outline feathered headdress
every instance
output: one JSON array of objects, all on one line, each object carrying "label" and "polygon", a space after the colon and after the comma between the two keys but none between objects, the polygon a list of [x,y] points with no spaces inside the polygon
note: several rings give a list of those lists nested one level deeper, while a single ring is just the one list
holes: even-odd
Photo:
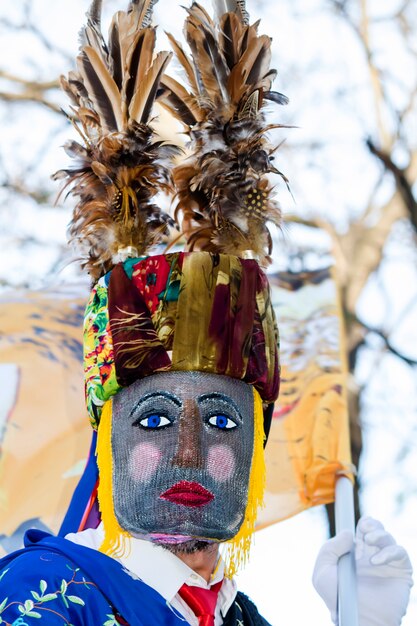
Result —
[{"label": "feathered headdress", "polygon": [[177,58],[185,72],[188,84],[188,89],[165,73],[160,84],[164,91],[159,101],[185,126],[190,139],[191,156],[173,171],[178,200],[176,216],[182,215],[182,227],[190,250],[197,249],[215,252],[223,252],[244,256],[250,250],[262,264],[267,264],[272,247],[270,234],[266,225],[268,220],[279,226],[281,222],[281,212],[271,193],[272,189],[266,175],[272,172],[284,177],[272,164],[275,147],[270,146],[265,133],[278,125],[266,125],[262,111],[264,103],[268,100],[281,104],[289,102],[285,96],[270,89],[277,71],[270,69],[271,39],[265,35],[258,35],[258,22],[249,26],[244,0],[215,0],[218,15],[215,22],[196,1],[189,7],[184,31],[191,53],[191,58],[175,38],[168,35]]},{"label": "feathered headdress", "polygon": [[[218,16],[214,22],[198,3],[191,4],[184,31],[192,53],[191,59],[171,35],[171,42],[188,78],[189,90],[164,73],[171,53],[155,51],[156,32],[150,25],[155,0],[131,0],[126,12],[118,11],[112,20],[107,44],[101,32],[101,0],[93,0],[80,36],[80,53],[77,59],[78,68],[61,81],[73,104],[74,125],[83,142],[70,141],[64,147],[78,163],[55,174],[55,178],[66,179],[66,187],[77,200],[69,233],[82,250],[83,262],[95,283],[85,317],[85,363],[87,403],[93,423],[97,424],[103,404],[122,388],[153,372],[171,370],[196,370],[222,374],[245,380],[259,389],[264,402],[271,403],[278,395],[277,333],[267,280],[256,261],[267,264],[272,244],[266,221],[280,225],[280,209],[273,199],[267,173],[277,171],[272,164],[274,148],[267,142],[262,106],[266,99],[285,104],[286,97],[270,90],[276,71],[269,68],[271,38],[257,33],[257,24],[250,27],[243,0],[216,0]],[[182,227],[188,246],[187,252],[147,257],[150,246],[161,241],[173,219],[152,201],[160,189],[174,193],[171,178],[172,169],[178,200],[176,215],[183,214]],[[156,98],[185,126],[191,140],[191,156],[179,166],[171,166],[180,149],[158,139],[149,123]]]},{"label": "feathered headdress", "polygon": [[[150,23],[154,0],[132,0],[127,11],[117,13],[111,23],[108,44],[104,41],[100,26],[101,0],[93,0],[86,27],[82,31],[78,70],[61,81],[73,104],[74,123],[83,141],[67,143],[66,150],[79,164],[57,173],[77,199],[70,234],[87,252],[84,263],[95,281],[86,310],[84,325],[84,362],[87,405],[93,426],[99,430],[100,503],[109,549],[122,533],[115,516],[111,491],[112,477],[112,425],[111,398],[136,381],[158,372],[193,371],[222,375],[247,382],[254,390],[254,449],[245,515],[234,542],[239,557],[247,551],[264,482],[263,443],[272,412],[262,409],[276,400],[279,387],[278,334],[267,278],[255,259],[245,257],[248,250],[265,263],[271,247],[266,220],[280,224],[280,213],[265,174],[276,171],[271,164],[273,149],[266,140],[267,127],[261,109],[265,98],[285,103],[285,97],[270,90],[275,71],[269,69],[270,38],[257,35],[257,25],[249,26],[243,1],[217,3],[221,15],[215,23],[198,4],[191,4],[186,22],[186,37],[192,51],[192,61],[173,37],[169,37],[188,78],[189,91],[164,73],[170,53],[155,53],[155,32]],[[150,245],[160,240],[171,219],[152,202],[158,190],[172,190],[169,169],[178,148],[159,141],[149,124],[156,96],[184,124],[191,140],[191,157],[174,169],[174,177],[189,251],[147,256]]]},{"label": "feathered headdress", "polygon": [[160,241],[172,219],[151,201],[158,191],[172,191],[169,169],[171,157],[178,152],[178,148],[157,140],[149,123],[161,77],[171,56],[168,52],[154,53],[156,36],[155,29],[150,26],[153,7],[157,0],[131,0],[127,12],[119,11],[112,19],[107,44],[101,32],[101,0],[94,0],[87,16],[87,23],[80,33],[80,53],[77,59],[78,70],[69,73],[68,78],[62,77],[62,86],[73,103],[74,124],[83,142],[71,141],[65,145],[66,152],[78,162],[73,167],[58,171],[54,179],[68,179],[65,186],[78,200],[69,232],[72,240],[78,242],[85,265],[94,281],[127,256],[141,256],[153,244]]}]

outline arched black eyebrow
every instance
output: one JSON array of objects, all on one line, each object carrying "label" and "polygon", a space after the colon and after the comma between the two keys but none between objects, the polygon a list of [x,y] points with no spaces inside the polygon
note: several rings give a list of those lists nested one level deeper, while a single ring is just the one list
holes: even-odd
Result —
[{"label": "arched black eyebrow", "polygon": [[238,406],[233,399],[226,395],[222,393],[218,392],[212,392],[210,393],[204,394],[197,396],[197,400],[199,403],[206,400],[213,399],[219,399],[224,401],[231,405],[235,410],[240,419],[242,419],[240,410]]},{"label": "arched black eyebrow", "polygon": [[179,407],[182,407],[182,403],[180,399],[175,395],[165,391],[154,391],[148,393],[141,397],[131,410],[129,417],[131,417],[135,410],[143,403],[149,399],[157,398],[162,397],[172,402]]}]

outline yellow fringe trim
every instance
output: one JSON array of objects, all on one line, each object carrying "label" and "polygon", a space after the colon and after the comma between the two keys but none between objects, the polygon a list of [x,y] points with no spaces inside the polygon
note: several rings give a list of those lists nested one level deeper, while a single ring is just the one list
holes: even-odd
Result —
[{"label": "yellow fringe trim", "polygon": [[112,400],[110,399],[105,404],[102,411],[98,432],[97,445],[96,453],[100,479],[98,489],[98,498],[102,521],[104,526],[105,539],[100,547],[100,551],[115,558],[119,558],[125,555],[127,551],[127,538],[130,536],[128,532],[121,528],[117,520],[114,512],[113,495],[113,471],[112,438]]},{"label": "yellow fringe trim", "polygon": [[225,574],[228,578],[232,578],[248,561],[252,537],[255,527],[259,507],[264,507],[264,495],[266,483],[266,470],[264,450],[264,442],[265,438],[264,429],[264,421],[262,399],[257,391],[253,386],[254,406],[254,447],[248,489],[248,499],[243,523],[237,535],[226,543],[226,551],[224,555],[224,559],[226,564],[226,570]]}]

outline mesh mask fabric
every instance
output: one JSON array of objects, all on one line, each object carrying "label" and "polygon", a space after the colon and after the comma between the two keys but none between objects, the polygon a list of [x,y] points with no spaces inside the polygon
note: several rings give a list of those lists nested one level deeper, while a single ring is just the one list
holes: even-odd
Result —
[{"label": "mesh mask fabric", "polygon": [[[254,426],[253,417],[253,395],[251,387],[241,381],[222,376],[197,372],[168,372],[154,375],[138,381],[122,391],[113,400],[112,438],[114,511],[120,527],[134,535],[177,536],[225,541],[236,535],[243,521],[247,504],[249,478],[253,453]],[[149,427],[159,421],[155,417],[163,418],[161,427]]]}]

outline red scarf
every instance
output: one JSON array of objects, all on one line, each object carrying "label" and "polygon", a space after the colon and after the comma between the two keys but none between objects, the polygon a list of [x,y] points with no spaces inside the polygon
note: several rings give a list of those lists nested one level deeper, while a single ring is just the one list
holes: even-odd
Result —
[{"label": "red scarf", "polygon": [[195,586],[189,586],[185,584],[181,587],[178,593],[198,618],[199,622],[199,626],[215,626],[214,618],[218,595],[222,582],[222,581],[212,585],[210,589],[205,589]]}]

